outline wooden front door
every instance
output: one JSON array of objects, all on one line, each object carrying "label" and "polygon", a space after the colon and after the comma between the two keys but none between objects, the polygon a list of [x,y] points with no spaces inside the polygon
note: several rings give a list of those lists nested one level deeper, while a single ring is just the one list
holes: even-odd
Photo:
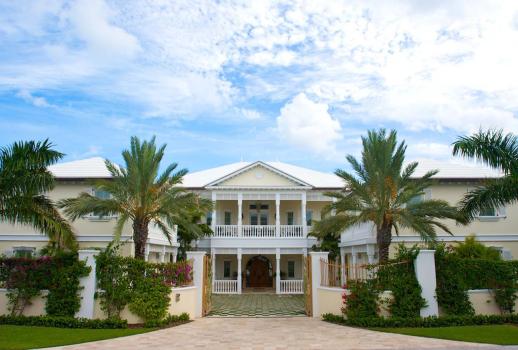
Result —
[{"label": "wooden front door", "polygon": [[272,282],[271,278],[269,275],[269,270],[268,261],[261,259],[256,258],[251,262],[250,267],[250,287],[272,287]]}]

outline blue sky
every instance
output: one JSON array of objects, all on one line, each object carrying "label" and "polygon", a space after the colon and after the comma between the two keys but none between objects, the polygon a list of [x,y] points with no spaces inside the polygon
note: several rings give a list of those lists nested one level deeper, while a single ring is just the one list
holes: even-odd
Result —
[{"label": "blue sky", "polygon": [[17,140],[50,138],[70,161],[98,155],[120,162],[120,151],[128,144],[131,134],[146,138],[156,135],[159,143],[167,143],[167,161],[177,161],[183,167],[195,170],[241,160],[278,160],[327,171],[345,166],[345,154],[359,154],[361,137],[369,128],[395,128],[409,145],[408,157],[450,160],[450,144],[457,136],[492,127],[518,133],[518,68],[518,6],[515,1],[357,1],[290,1],[286,2],[188,1],[62,1],[58,0],[0,1],[0,146]]}]

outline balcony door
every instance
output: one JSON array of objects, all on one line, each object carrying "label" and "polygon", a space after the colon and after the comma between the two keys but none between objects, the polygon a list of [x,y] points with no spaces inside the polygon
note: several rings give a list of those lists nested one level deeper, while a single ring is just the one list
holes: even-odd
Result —
[{"label": "balcony door", "polygon": [[268,204],[264,204],[259,203],[255,204],[251,204],[249,207],[250,223],[250,225],[259,225],[261,226],[268,225],[269,219],[269,209]]}]

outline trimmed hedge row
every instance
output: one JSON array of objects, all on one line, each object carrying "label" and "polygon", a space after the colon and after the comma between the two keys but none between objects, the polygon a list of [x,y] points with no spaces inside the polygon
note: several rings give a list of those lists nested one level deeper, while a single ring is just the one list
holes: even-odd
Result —
[{"label": "trimmed hedge row", "polygon": [[188,313],[183,313],[179,315],[169,315],[165,318],[162,320],[158,321],[154,320],[144,323],[144,327],[148,328],[165,327],[176,325],[188,322],[190,318]]},{"label": "trimmed hedge row", "polygon": [[127,328],[127,321],[118,319],[89,319],[83,318],[63,317],[41,316],[20,316],[0,315],[0,325],[11,325],[34,326],[68,328],[79,328],[102,329],[118,329]]},{"label": "trimmed hedge row", "polygon": [[504,315],[486,315],[464,316],[448,316],[436,317],[434,316],[423,318],[418,317],[414,318],[403,318],[393,317],[387,318],[377,317],[363,318],[347,319],[341,316],[328,313],[322,316],[323,320],[329,322],[348,326],[370,328],[389,328],[412,327],[421,327],[425,328],[459,326],[482,325],[518,323],[518,315],[514,314]]}]

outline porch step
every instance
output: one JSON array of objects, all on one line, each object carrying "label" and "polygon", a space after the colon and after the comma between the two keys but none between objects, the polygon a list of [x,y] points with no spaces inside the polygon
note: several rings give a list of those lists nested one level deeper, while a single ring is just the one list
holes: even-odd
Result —
[{"label": "porch step", "polygon": [[287,295],[265,294],[219,295],[212,294],[212,308],[209,317],[305,317],[304,297],[301,295]]}]

